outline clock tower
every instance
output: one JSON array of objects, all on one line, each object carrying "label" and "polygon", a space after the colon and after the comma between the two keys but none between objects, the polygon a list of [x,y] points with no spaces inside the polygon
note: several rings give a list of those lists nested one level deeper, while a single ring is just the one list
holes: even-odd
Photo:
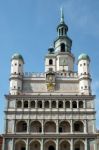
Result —
[{"label": "clock tower", "polygon": [[49,52],[46,57],[45,60],[45,72],[49,71],[51,69],[52,71],[63,72],[61,71],[69,72],[73,72],[74,70],[74,61],[75,59],[72,53],[71,52],[72,41],[67,35],[68,30],[68,26],[65,24],[63,11],[61,8],[61,17],[59,25],[57,27],[57,31],[58,35],[56,39],[55,40],[53,46],[54,44],[53,48],[49,48],[48,50]]}]

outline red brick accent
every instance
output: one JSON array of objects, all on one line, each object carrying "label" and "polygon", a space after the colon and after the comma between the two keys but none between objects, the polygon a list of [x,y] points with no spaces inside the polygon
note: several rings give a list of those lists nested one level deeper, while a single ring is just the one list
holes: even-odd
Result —
[{"label": "red brick accent", "polygon": [[4,137],[0,136],[0,150],[2,150],[3,138]]}]

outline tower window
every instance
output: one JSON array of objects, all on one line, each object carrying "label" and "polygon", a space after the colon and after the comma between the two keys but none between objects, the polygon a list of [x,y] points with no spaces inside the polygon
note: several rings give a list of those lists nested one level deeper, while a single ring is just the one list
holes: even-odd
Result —
[{"label": "tower window", "polygon": [[53,60],[51,59],[49,59],[49,65],[52,65],[53,64]]},{"label": "tower window", "polygon": [[65,44],[63,43],[61,43],[61,52],[65,52]]},{"label": "tower window", "polygon": [[18,65],[21,66],[21,64]]},{"label": "tower window", "polygon": [[63,34],[63,27],[62,29],[62,36]]},{"label": "tower window", "polygon": [[87,86],[84,87],[87,88]]}]

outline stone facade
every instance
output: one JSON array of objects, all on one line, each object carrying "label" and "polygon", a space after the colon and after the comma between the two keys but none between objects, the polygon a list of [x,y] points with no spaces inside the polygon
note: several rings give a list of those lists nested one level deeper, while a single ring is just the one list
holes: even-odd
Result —
[{"label": "stone facade", "polygon": [[81,54],[78,59],[78,71],[74,71],[75,58],[71,51],[72,41],[67,35],[68,27],[64,21],[64,16],[62,11],[61,14],[61,19],[60,23],[57,28],[58,36],[54,42],[54,46],[48,49],[48,53],[45,57],[45,73],[24,73],[23,67],[24,65],[24,60],[22,56],[18,54],[13,54],[11,61],[11,66],[10,85],[9,94],[5,95],[7,102],[7,106],[5,112],[5,129],[3,146],[3,150],[90,150],[90,147],[95,150],[96,146],[95,142],[96,142],[95,109],[94,101],[96,96],[92,95],[91,86],[90,63],[90,57],[85,54]]}]

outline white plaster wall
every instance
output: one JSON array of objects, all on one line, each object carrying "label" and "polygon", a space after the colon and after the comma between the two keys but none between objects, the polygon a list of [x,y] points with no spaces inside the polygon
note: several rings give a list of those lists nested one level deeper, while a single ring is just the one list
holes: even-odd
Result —
[{"label": "white plaster wall", "polygon": [[[85,73],[85,71],[87,75],[88,74],[90,73],[89,65],[89,61],[85,60],[80,60],[78,63],[78,73],[79,77],[80,75]],[[85,64],[85,65],[84,66],[84,64]]]},{"label": "white plaster wall", "polygon": [[[60,71],[64,69],[64,70],[69,71],[73,71],[74,69],[74,64],[73,59],[70,55],[66,54],[68,55],[64,54],[66,55],[57,55],[56,68],[57,71]],[[62,65],[61,62],[61,61],[65,59],[66,61],[66,65]]]},{"label": "white plaster wall", "polygon": [[[18,60],[14,59],[16,60],[12,60],[11,65],[11,74],[15,73],[15,71],[17,75],[19,72],[22,76],[23,74],[23,64],[22,60]],[[21,64],[21,66],[18,65]],[[16,65],[15,66],[15,64],[16,64]]]},{"label": "white plaster wall", "polygon": [[91,93],[91,84],[89,79],[81,79],[79,82],[79,92],[84,94],[88,94]]}]

